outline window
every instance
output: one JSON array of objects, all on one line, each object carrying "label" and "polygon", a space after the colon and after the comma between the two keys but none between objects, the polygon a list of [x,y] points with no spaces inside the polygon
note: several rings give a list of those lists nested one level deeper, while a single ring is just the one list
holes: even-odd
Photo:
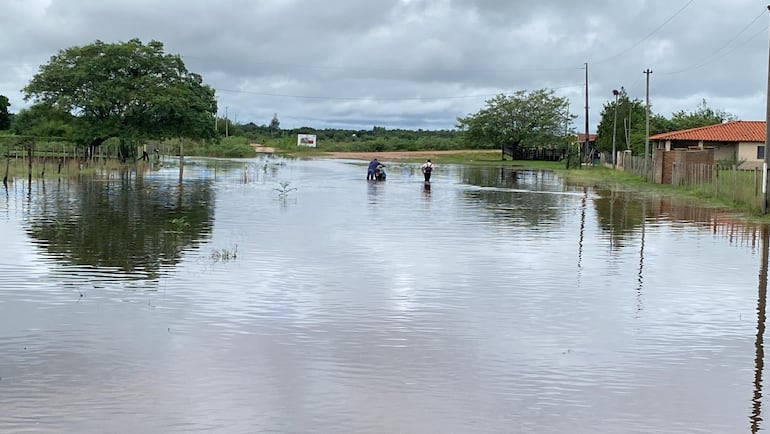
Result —
[{"label": "window", "polygon": [[764,160],[765,153],[765,149],[764,145],[760,146],[757,146],[757,159],[762,160]]}]

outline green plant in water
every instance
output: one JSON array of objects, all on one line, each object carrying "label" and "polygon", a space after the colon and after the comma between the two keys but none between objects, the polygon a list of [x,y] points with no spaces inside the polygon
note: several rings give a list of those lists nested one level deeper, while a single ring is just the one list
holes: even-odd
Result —
[{"label": "green plant in water", "polygon": [[296,190],[298,189],[296,188],[289,188],[290,182],[288,181],[281,181],[280,183],[279,181],[280,188],[273,189],[279,192],[279,197],[282,198],[286,198],[289,192]]},{"label": "green plant in water", "polygon": [[170,223],[175,226],[179,229],[188,228],[192,225],[187,221],[186,217],[182,216],[182,217],[173,218]]},{"label": "green plant in water", "polygon": [[238,244],[236,244],[233,249],[228,249],[224,248],[220,249],[214,249],[210,256],[212,260],[220,262],[226,262],[237,259]]}]

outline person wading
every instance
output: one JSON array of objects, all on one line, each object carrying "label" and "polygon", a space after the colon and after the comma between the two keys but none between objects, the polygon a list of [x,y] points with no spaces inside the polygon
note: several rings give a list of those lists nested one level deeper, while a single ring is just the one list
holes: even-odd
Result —
[{"label": "person wading", "polygon": [[433,164],[429,158],[420,168],[424,176],[424,181],[426,182],[430,182],[430,180],[433,168]]},{"label": "person wading", "polygon": [[367,180],[375,180],[375,171],[380,163],[378,161],[376,157],[369,162],[368,167],[367,176]]}]

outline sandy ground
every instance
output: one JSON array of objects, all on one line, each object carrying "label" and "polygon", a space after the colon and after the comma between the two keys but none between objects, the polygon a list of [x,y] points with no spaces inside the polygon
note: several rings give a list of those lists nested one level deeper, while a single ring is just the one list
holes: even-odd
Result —
[{"label": "sandy ground", "polygon": [[[367,160],[374,158],[384,161],[387,160],[398,160],[422,158],[430,158],[437,155],[456,154],[470,152],[467,150],[451,150],[437,151],[404,151],[382,152],[327,152],[319,158],[341,158]],[[487,153],[500,153],[500,150],[474,150],[471,152]]]},{"label": "sandy ground", "polygon": [[256,153],[274,153],[275,151],[276,150],[272,147],[267,147],[261,144],[257,143],[251,143],[250,146],[251,146],[255,149]]},{"label": "sandy ground", "polygon": [[[338,158],[364,160],[370,160],[375,157],[381,160],[399,160],[425,158],[427,159],[437,155],[455,154],[471,152],[486,153],[494,154],[495,153],[500,153],[500,150],[475,150],[471,151],[465,150],[445,150],[423,151],[404,151],[382,152],[326,152],[322,155],[315,156],[315,158]],[[252,143],[251,145],[257,153],[274,153],[276,149],[257,143]]]}]

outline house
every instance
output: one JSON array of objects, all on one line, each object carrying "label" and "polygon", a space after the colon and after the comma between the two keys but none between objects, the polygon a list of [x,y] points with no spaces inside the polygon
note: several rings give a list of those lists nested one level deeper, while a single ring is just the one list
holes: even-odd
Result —
[{"label": "house", "polygon": [[765,146],[764,148],[766,121],[733,121],[730,122],[689,129],[658,134],[649,137],[652,148],[666,151],[686,149],[714,149],[713,157],[715,161],[725,161],[742,162],[740,166],[743,169],[751,169],[762,166],[764,159]]},{"label": "house", "polygon": [[[593,133],[588,133],[588,138],[589,146],[592,147],[596,144],[595,143],[597,135]],[[577,133],[577,141],[582,144],[585,143],[585,139],[586,135],[585,133]]]}]

